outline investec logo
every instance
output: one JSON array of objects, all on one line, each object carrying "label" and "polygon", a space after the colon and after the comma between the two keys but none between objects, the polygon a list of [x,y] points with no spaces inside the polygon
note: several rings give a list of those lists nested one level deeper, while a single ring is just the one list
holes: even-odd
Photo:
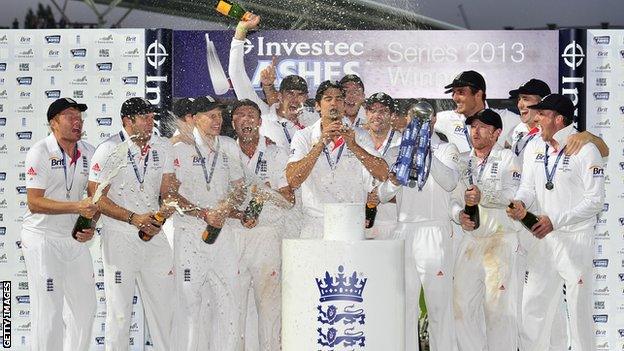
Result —
[{"label": "investec logo", "polygon": [[593,38],[594,43],[597,45],[609,45],[610,43],[611,37],[607,35],[608,36],[597,36]]},{"label": "investec logo", "polygon": [[86,57],[87,53],[87,49],[83,48],[79,48],[75,49],[71,49],[70,52],[72,57]]},{"label": "investec logo", "polygon": [[348,42],[335,42],[328,40],[321,42],[289,42],[285,41],[281,42],[265,42],[264,36],[258,36],[256,46],[246,39],[244,53],[248,53],[257,47],[257,56],[276,56],[287,55],[310,56],[360,56],[364,54],[364,44],[360,42],[346,43]]},{"label": "investec logo", "polygon": [[45,36],[44,38],[47,44],[60,44],[61,40],[61,35],[47,35],[49,36]]},{"label": "investec logo", "polygon": [[113,64],[111,63],[113,62],[105,62],[101,63],[97,63],[96,66],[98,71],[112,71]]},{"label": "investec logo", "polygon": [[124,85],[137,85],[138,83],[138,76],[126,76],[121,78]]},{"label": "investec logo", "polygon": [[[581,45],[574,40],[572,40],[564,49],[561,56],[566,66],[572,71],[576,71],[577,68],[581,67],[585,57],[585,54]],[[577,105],[579,101],[579,87],[584,84],[585,80],[584,74],[582,75],[574,73],[570,73],[571,77],[563,76],[561,81],[562,85],[561,90],[563,95],[567,95],[574,103],[575,113],[576,115]]]},{"label": "investec logo", "polygon": [[345,278],[344,267],[340,265],[336,276],[332,276],[327,270],[322,278],[316,278],[316,284],[320,294],[318,309],[317,346],[323,350],[347,347],[361,349],[365,346],[364,326],[365,322],[365,312],[362,305],[363,299],[363,292],[368,279],[360,277],[354,272]]}]

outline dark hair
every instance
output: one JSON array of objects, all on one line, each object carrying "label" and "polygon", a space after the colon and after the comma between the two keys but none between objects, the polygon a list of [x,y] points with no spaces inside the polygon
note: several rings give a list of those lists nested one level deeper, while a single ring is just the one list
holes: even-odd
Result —
[{"label": "dark hair", "polygon": [[468,86],[468,87],[473,95],[476,95],[477,92],[481,90],[483,92],[482,101],[485,102],[486,98],[486,93],[485,91],[478,88],[472,87],[473,86]]},{"label": "dark hair", "polygon": [[339,82],[335,81],[327,80],[323,82],[322,82],[317,89],[315,97],[315,101],[318,103],[320,102],[324,94],[328,89],[333,88],[340,90],[340,91],[344,97],[345,93],[342,87]]},{"label": "dark hair", "polygon": [[258,105],[253,101],[249,99],[241,99],[243,100],[238,100],[231,104],[228,111],[231,116],[233,116],[233,115],[238,108],[245,106],[250,106],[254,108],[258,113],[258,117],[260,117],[262,113]]}]

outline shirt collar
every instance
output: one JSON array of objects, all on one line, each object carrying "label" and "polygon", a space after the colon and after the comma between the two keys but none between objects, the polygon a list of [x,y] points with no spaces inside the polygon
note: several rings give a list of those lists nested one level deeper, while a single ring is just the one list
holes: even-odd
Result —
[{"label": "shirt collar", "polygon": [[569,136],[577,132],[576,131],[571,123],[570,125],[558,131],[554,134],[553,138],[558,144],[558,150],[561,150],[566,144]]}]

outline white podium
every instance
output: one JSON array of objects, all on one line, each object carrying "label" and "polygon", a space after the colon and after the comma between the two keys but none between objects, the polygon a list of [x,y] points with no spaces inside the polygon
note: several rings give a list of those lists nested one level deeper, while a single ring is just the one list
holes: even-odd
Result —
[{"label": "white podium", "polygon": [[404,351],[404,313],[405,309],[404,282],[404,241],[364,240],[364,204],[326,204],[325,208],[324,225],[324,238],[320,240],[284,240],[282,247],[282,351],[340,350]]}]

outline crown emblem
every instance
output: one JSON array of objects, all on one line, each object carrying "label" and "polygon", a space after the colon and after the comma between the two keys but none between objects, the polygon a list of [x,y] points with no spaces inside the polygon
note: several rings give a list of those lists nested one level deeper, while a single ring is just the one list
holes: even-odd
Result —
[{"label": "crown emblem", "polygon": [[325,273],[325,277],[321,279],[316,278],[316,282],[321,296],[319,300],[320,302],[341,300],[347,301],[363,302],[362,296],[363,290],[367,281],[367,278],[358,278],[355,270],[350,277],[345,277],[344,268],[341,264],[338,268],[338,274],[334,277],[331,276],[327,270]]}]

